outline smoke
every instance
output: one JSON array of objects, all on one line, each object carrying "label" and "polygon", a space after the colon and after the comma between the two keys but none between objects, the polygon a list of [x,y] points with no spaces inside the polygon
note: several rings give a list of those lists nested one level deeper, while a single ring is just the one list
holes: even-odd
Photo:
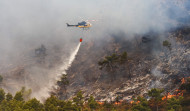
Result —
[{"label": "smoke", "polygon": [[41,85],[39,86],[44,87],[39,90],[33,93],[32,96],[37,98],[38,99],[42,101],[48,97],[49,97],[50,93],[53,89],[51,88],[55,88],[54,91],[57,87],[56,84],[57,86],[56,82],[61,79],[62,74],[66,74],[66,70],[70,67],[75,58],[75,57],[77,54],[81,45],[81,41],[74,50],[69,57],[70,58],[66,58],[62,59],[64,60],[62,64],[59,69],[54,72],[52,72],[50,73],[48,79],[49,77],[48,83],[47,81],[45,82],[49,84],[44,84],[44,86]]},{"label": "smoke", "polygon": [[165,75],[160,71],[160,67],[158,66],[155,67],[155,68],[151,70],[151,72],[152,76],[156,79],[154,81],[153,79],[150,85],[150,88],[159,88],[163,86],[162,82],[159,80],[163,77],[165,77]]},{"label": "smoke", "polygon": [[[76,48],[74,47],[78,41],[82,36],[86,42],[93,40],[97,42],[107,39],[111,34],[121,32],[125,33],[127,38],[132,38],[134,34],[145,34],[150,31],[160,32],[168,30],[178,27],[179,23],[186,23],[189,17],[189,2],[185,1],[176,6],[176,2],[157,0],[95,0],[91,1],[87,0],[36,0],[0,0],[0,71],[5,78],[7,91],[14,92],[18,90],[23,85],[23,81],[10,76],[15,74],[10,72],[9,75],[5,72],[9,72],[14,68],[18,66],[24,66],[25,75],[27,80],[25,85],[32,89],[34,95],[40,97],[41,95],[45,95],[49,89],[57,79],[62,73],[58,73],[58,75],[54,75],[61,63],[60,61],[66,61],[63,66],[63,75],[65,70],[69,67],[72,62],[65,59],[71,56],[68,55]],[[42,44],[46,45],[47,50],[47,54],[45,67],[35,63],[34,50]],[[90,30],[86,31],[76,28],[67,28],[65,23],[76,24],[81,21],[86,20],[97,20],[97,22],[92,22],[92,27]],[[15,84],[12,88],[8,83]],[[75,58],[74,54],[71,60]]]}]

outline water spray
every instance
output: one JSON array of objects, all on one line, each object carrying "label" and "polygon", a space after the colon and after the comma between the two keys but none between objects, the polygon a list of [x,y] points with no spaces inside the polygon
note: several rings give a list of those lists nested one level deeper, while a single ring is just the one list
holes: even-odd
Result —
[{"label": "water spray", "polygon": [[38,92],[34,92],[32,95],[32,96],[37,98],[39,100],[43,102],[44,100],[50,96],[50,92],[53,90],[56,90],[58,87],[56,83],[56,82],[60,80],[63,74],[67,75],[66,74],[66,71],[71,65],[73,61],[74,61],[77,54],[80,48],[82,40],[81,42],[81,39],[79,43],[73,52],[71,52],[71,54],[67,60],[63,60],[66,61],[62,63],[62,64],[58,70],[56,70],[52,76],[54,76],[54,79],[51,79],[47,85],[46,83],[46,86],[41,89],[40,88]]}]

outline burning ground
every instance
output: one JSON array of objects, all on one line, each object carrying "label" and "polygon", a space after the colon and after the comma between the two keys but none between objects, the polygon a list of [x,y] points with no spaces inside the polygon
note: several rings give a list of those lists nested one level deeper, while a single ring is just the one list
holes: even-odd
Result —
[{"label": "burning ground", "polygon": [[[139,95],[147,96],[147,91],[153,88],[164,88],[167,93],[173,94],[178,87],[181,83],[181,80],[185,77],[189,77],[190,71],[190,27],[183,27],[169,32],[161,33],[153,33],[155,32],[148,33],[142,36],[140,35],[135,35],[133,38],[135,39],[126,39],[125,34],[121,33],[114,34],[110,34],[110,39],[103,41],[104,45],[95,44],[96,41],[93,41],[83,44],[75,60],[72,65],[67,72],[67,77],[69,81],[69,85],[60,85],[59,89],[57,94],[60,98],[65,99],[71,98],[74,94],[80,90],[84,91],[86,97],[89,97],[89,95],[93,95],[98,101],[110,101],[114,100],[118,95],[120,99],[127,100],[131,100],[132,97]],[[100,66],[98,65],[98,61],[104,60],[106,56],[110,56],[114,53],[118,55],[124,52],[127,52],[127,60],[122,64],[117,63],[113,63],[113,69],[112,71],[107,68],[100,70]],[[164,45],[164,41],[168,41],[168,44]]]}]

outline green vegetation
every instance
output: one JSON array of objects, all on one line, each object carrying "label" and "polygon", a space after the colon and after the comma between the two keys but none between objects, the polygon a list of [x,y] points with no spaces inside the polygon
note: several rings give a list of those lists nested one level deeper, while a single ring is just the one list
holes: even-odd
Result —
[{"label": "green vegetation", "polygon": [[3,81],[3,78],[0,74],[0,83],[4,82]]},{"label": "green vegetation", "polygon": [[65,93],[66,91],[66,86],[69,85],[69,80],[67,79],[67,75],[65,75],[63,74],[60,81],[57,81],[57,84],[64,89]]},{"label": "green vegetation", "polygon": [[165,40],[164,42],[163,40],[163,46],[169,48],[167,49],[171,50],[171,43],[169,41]]},{"label": "green vegetation", "polygon": [[2,102],[5,98],[5,93],[3,89],[0,89],[0,102]]},{"label": "green vegetation", "polygon": [[181,103],[183,99],[183,97],[175,98],[174,97],[167,100],[167,109],[170,111],[181,111],[182,109]]},{"label": "green vegetation", "polygon": [[8,93],[6,95],[6,100],[9,101],[13,99],[13,98],[12,94]]},{"label": "green vegetation", "polygon": [[115,53],[110,56],[106,56],[103,60],[99,61],[98,64],[100,67],[100,69],[107,68],[107,70],[112,71],[114,71],[114,68],[116,68],[116,66],[118,63],[122,64],[126,62],[127,60],[127,52],[124,52],[120,54],[115,54]]},{"label": "green vegetation", "polygon": [[97,102],[93,96],[90,96],[88,100],[84,100],[83,93],[82,91],[79,91],[73,99],[67,101],[58,99],[57,97],[52,95],[48,98],[42,103],[35,98],[29,99],[28,100],[24,99],[24,96],[26,92],[30,92],[29,90],[25,90],[25,88],[22,88],[22,90],[17,92],[13,97],[10,93],[6,94],[3,89],[0,89],[0,111],[189,111],[190,109],[190,98],[189,85],[190,81],[188,79],[188,81],[180,86],[184,90],[179,90],[184,93],[184,97],[180,96],[177,96],[169,97],[167,95],[163,95],[163,89],[158,89],[154,88],[149,91],[148,92],[149,99],[148,100],[142,96],[138,96],[138,97],[133,99],[133,101],[123,101],[119,100],[119,96],[115,97],[115,101],[110,102],[104,101],[106,102]]},{"label": "green vegetation", "polygon": [[152,103],[152,109],[156,110],[157,111],[158,111],[160,106],[162,106],[162,96],[163,98],[162,93],[164,90],[162,89],[158,89],[155,88],[151,89],[148,93],[148,94],[151,98],[149,101],[151,105]]},{"label": "green vegetation", "polygon": [[127,52],[124,52],[120,54],[116,54],[114,53],[110,56],[105,56],[104,59],[99,61],[98,64],[100,67],[99,69],[101,70],[106,69],[109,73],[111,75],[111,79],[114,80],[116,77],[114,73],[119,66],[120,65],[124,64],[128,59],[127,56]]},{"label": "green vegetation", "polygon": [[91,95],[88,101],[88,107],[89,105],[90,109],[95,110],[98,108],[99,104],[96,102],[94,97],[92,96]]},{"label": "green vegetation", "polygon": [[132,111],[151,111],[150,106],[149,108],[148,101],[144,98],[139,96],[139,97],[136,98],[138,99],[135,99],[133,104]]}]

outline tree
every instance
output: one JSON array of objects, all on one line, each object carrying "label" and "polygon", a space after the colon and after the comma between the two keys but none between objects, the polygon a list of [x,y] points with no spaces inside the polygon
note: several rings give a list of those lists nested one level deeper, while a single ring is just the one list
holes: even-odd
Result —
[{"label": "tree", "polygon": [[2,102],[5,98],[5,94],[4,90],[0,88],[0,102]]},{"label": "tree", "polygon": [[127,60],[127,52],[123,52],[120,56],[120,63],[122,64],[126,62]]},{"label": "tree", "polygon": [[119,63],[120,65],[125,63],[127,60],[127,52],[123,52],[122,54],[116,54],[114,53],[110,56],[105,56],[104,59],[99,61],[98,64],[100,66],[100,70],[102,70],[104,67],[109,73],[110,71],[110,74],[112,78],[112,80],[115,79],[115,75],[114,72],[116,68],[118,68]]},{"label": "tree", "polygon": [[105,110],[108,111],[109,111],[114,108],[113,104],[109,103],[106,101],[105,100],[103,107],[104,105]]},{"label": "tree", "polygon": [[71,101],[67,101],[64,107],[63,106],[63,111],[79,111],[80,110],[76,104],[72,104],[72,102]]},{"label": "tree", "polygon": [[59,100],[58,103],[58,107],[59,105],[58,110],[60,111],[64,111],[64,107],[66,104],[67,103],[63,100]]},{"label": "tree", "polygon": [[15,100],[19,101],[23,101],[24,100],[23,95],[21,91],[20,91],[16,93],[14,97]]},{"label": "tree", "polygon": [[83,96],[83,92],[81,91],[79,91],[75,97],[73,99],[74,104],[77,106],[78,106],[79,110],[81,110],[83,106],[84,100],[83,102],[84,97]]},{"label": "tree", "polygon": [[0,108],[1,111],[11,111],[12,110],[9,105],[9,103],[5,100],[4,99],[1,103]]},{"label": "tree", "polygon": [[89,96],[91,97],[88,99],[88,105],[92,110],[96,110],[98,106],[98,104],[95,100],[93,96]]},{"label": "tree", "polygon": [[45,111],[58,111],[59,101],[60,100],[56,99],[58,98],[52,95],[50,96],[52,97],[50,97],[46,100],[44,104],[45,108]]},{"label": "tree", "polygon": [[4,82],[3,81],[3,78],[0,74],[0,83]]},{"label": "tree", "polygon": [[24,88],[23,86],[20,92],[22,93],[24,100],[29,100],[30,98],[30,94],[31,96],[32,90],[30,89],[26,90],[25,86]]},{"label": "tree", "polygon": [[66,88],[67,85],[69,85],[69,80],[67,79],[67,75],[63,74],[60,81],[57,81],[57,84],[62,88],[64,88],[65,93],[67,89]]},{"label": "tree", "polygon": [[154,105],[153,106],[153,108],[155,104],[156,108],[156,111],[158,111],[159,106],[161,105],[162,97],[163,97],[161,93],[165,90],[162,89],[157,89],[155,88],[151,89],[149,92],[148,90],[148,94],[151,98],[152,99],[148,102]]},{"label": "tree", "polygon": [[151,110],[148,105],[148,102],[145,98],[138,96],[137,99],[134,99],[134,106],[132,107],[132,111],[151,111]]},{"label": "tree", "polygon": [[169,48],[167,49],[171,50],[171,43],[169,41],[165,40],[164,42],[163,40],[163,46]]},{"label": "tree", "polygon": [[167,108],[168,110],[181,111],[182,109],[181,102],[183,98],[181,97],[178,98],[178,99],[174,97],[173,97],[167,100]]},{"label": "tree", "polygon": [[114,65],[113,67],[114,63],[116,63],[118,61],[119,57],[114,53],[110,56],[106,56],[104,59],[104,60],[98,62],[98,64],[100,67],[100,69],[107,68],[107,70],[112,71],[113,71]]},{"label": "tree", "polygon": [[115,73],[114,75],[115,69],[118,67],[116,65],[119,60],[118,54],[117,56],[115,53],[110,56],[106,56],[103,60],[98,62],[99,67],[100,65],[100,70],[102,70],[104,68],[110,73],[112,81],[113,80],[115,79]]},{"label": "tree", "polygon": [[[23,109],[24,101],[18,101],[14,99],[7,102],[9,103],[7,104],[8,106],[11,110],[12,111],[23,111]],[[8,109],[8,111],[9,111],[9,110]]]},{"label": "tree", "polygon": [[33,111],[44,111],[43,106],[36,98],[34,98],[30,100],[25,103],[23,107],[25,108],[23,109],[29,109]]},{"label": "tree", "polygon": [[6,100],[9,101],[13,99],[13,98],[12,94],[8,93],[6,95]]}]

